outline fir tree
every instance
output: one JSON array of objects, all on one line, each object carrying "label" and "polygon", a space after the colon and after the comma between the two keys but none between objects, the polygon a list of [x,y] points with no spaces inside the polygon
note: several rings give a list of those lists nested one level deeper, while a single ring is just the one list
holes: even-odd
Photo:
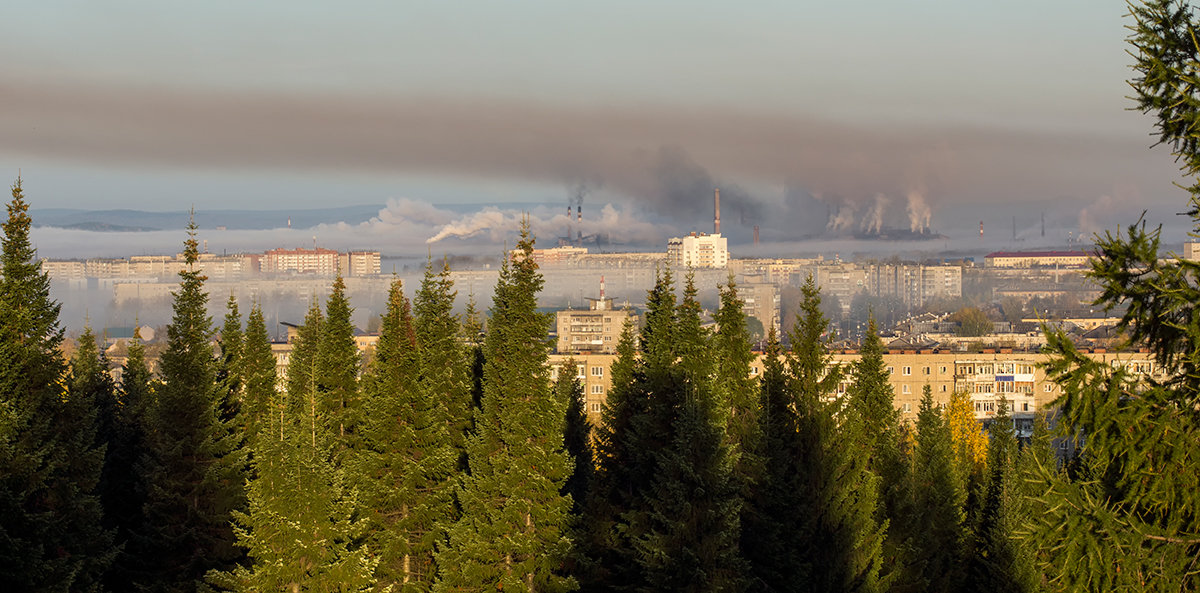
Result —
[{"label": "fir tree", "polygon": [[780,549],[786,554],[775,563],[776,582],[766,582],[771,591],[878,591],[883,542],[888,523],[877,519],[879,479],[867,466],[867,457],[844,444],[860,442],[861,423],[855,422],[844,399],[832,399],[844,375],[828,353],[829,323],[822,313],[820,293],[810,275],[802,289],[803,298],[791,336],[786,393],[770,393],[780,389],[770,366],[764,376],[763,416],[772,422],[763,422],[768,488],[756,493],[761,500],[762,520],[782,522]]},{"label": "fir tree", "polygon": [[244,378],[242,368],[244,333],[242,327],[242,320],[236,298],[231,294],[226,306],[226,314],[219,336],[220,355],[217,370],[217,381],[223,388],[221,393],[222,397],[219,411],[221,420],[229,423],[237,416],[241,401]]},{"label": "fir tree", "polygon": [[516,255],[505,260],[494,292],[492,314],[485,342],[483,399],[473,435],[468,442],[469,471],[458,494],[462,515],[451,529],[448,546],[438,554],[439,574],[438,591],[500,589],[507,592],[566,591],[575,588],[575,580],[559,573],[572,548],[567,526],[571,501],[560,492],[570,472],[570,461],[563,450],[562,420],[566,404],[553,397],[547,367],[549,317],[536,311],[536,297],[544,282],[532,257],[533,241],[524,224]]},{"label": "fir tree", "polygon": [[352,309],[345,293],[346,287],[340,272],[335,280],[326,303],[325,318],[317,351],[316,383],[319,394],[318,404],[321,416],[325,422],[330,422],[330,433],[334,435],[340,448],[339,459],[347,457],[350,451],[357,450],[360,437],[357,428],[360,411],[358,380],[360,365],[360,357],[354,337],[354,328],[351,321]]},{"label": "fir tree", "polygon": [[147,494],[147,486],[138,470],[137,464],[147,445],[147,410],[154,400],[155,382],[146,364],[144,347],[139,330],[135,329],[133,338],[129,341],[126,361],[121,373],[120,387],[111,405],[102,407],[102,414],[109,414],[107,420],[101,422],[101,440],[106,444],[104,464],[99,487],[105,526],[114,531],[115,542],[119,551],[104,579],[105,588],[110,591],[125,591],[133,589],[133,580],[139,571],[141,560],[131,553],[136,547],[132,542],[133,535],[144,530],[144,506]]},{"label": "fir tree", "polygon": [[583,591],[626,590],[636,581],[636,568],[626,530],[621,528],[623,515],[632,508],[636,491],[635,482],[644,476],[642,470],[634,465],[632,421],[646,411],[647,399],[644,389],[644,367],[638,357],[636,323],[634,316],[627,316],[616,350],[617,356],[610,368],[611,386],[602,408],[600,425],[596,429],[595,452],[597,469],[591,483],[586,516],[578,548],[578,573]]},{"label": "fir tree", "polygon": [[[645,449],[652,462],[643,467],[652,471],[649,487],[644,493],[642,502],[630,515],[630,529],[642,575],[637,591],[740,591],[744,581],[744,563],[739,551],[741,501],[739,485],[733,474],[737,457],[728,444],[712,380],[713,363],[707,333],[701,328],[699,304],[693,279],[689,273],[683,300],[677,309],[674,335],[681,358],[676,364],[651,371],[648,384],[651,422],[645,428],[661,422],[668,428],[655,446]],[[651,443],[648,432],[642,432],[643,443]]]},{"label": "fir tree", "polygon": [[[456,295],[448,266],[445,262],[437,274],[430,260],[426,265],[422,283],[413,301],[414,327],[420,354],[417,358],[419,366],[418,374],[423,395],[431,400],[430,405],[436,405],[439,421],[450,425],[450,438],[461,459],[465,461],[465,439],[472,420],[471,370],[468,354],[460,340],[463,328],[453,311]],[[474,323],[472,310],[468,310],[468,325]],[[477,334],[479,329],[471,330]]]},{"label": "fir tree", "polygon": [[1008,591],[1024,592],[1037,590],[1037,581],[1029,552],[1020,545],[1015,536],[1024,511],[1020,498],[1023,492],[1018,483],[1018,443],[1007,400],[1002,397],[997,404],[997,412],[989,428],[988,474],[975,543],[976,552],[972,559],[970,580],[979,592]]},{"label": "fir tree", "polygon": [[429,591],[436,573],[434,554],[437,546],[444,543],[446,529],[456,518],[453,495],[460,454],[454,442],[458,429],[449,423],[445,400],[422,384],[422,352],[409,301],[404,297],[401,281],[395,280],[391,285],[387,310],[382,321],[376,358],[365,382],[365,432],[360,473],[370,530],[368,544],[380,560],[375,574],[381,586],[391,585],[396,591]]},{"label": "fir tree", "polygon": [[587,499],[595,469],[595,462],[592,447],[591,425],[587,418],[583,387],[577,375],[578,364],[570,357],[561,367],[555,385],[556,398],[567,403],[564,425],[564,445],[566,451],[573,461],[573,468],[570,477],[563,486],[562,494],[572,497],[572,515],[577,518],[581,516],[586,507]]},{"label": "fir tree", "polygon": [[94,590],[112,555],[110,534],[101,528],[101,510],[96,491],[105,451],[96,445],[96,400],[65,392],[63,362],[57,354],[64,334],[58,323],[60,306],[50,298],[49,278],[41,268],[29,238],[31,223],[19,178],[13,186],[0,254],[3,275],[0,279],[0,409],[3,413],[0,431],[0,589],[20,591]]},{"label": "fir tree", "polygon": [[916,561],[913,538],[917,535],[910,531],[904,520],[911,517],[909,482],[909,463],[902,448],[902,434],[894,404],[894,395],[883,360],[883,347],[872,315],[860,351],[860,358],[851,365],[852,381],[847,391],[849,416],[845,423],[861,444],[868,468],[880,479],[879,507],[876,519],[881,523],[888,520],[888,529],[884,547],[885,586],[892,590],[920,590],[920,575],[911,564]]},{"label": "fir tree", "polygon": [[965,502],[965,491],[954,465],[954,458],[948,427],[939,409],[934,406],[931,386],[925,385],[917,419],[916,448],[914,456],[912,490],[914,515],[910,521],[913,526],[910,531],[921,535],[915,540],[925,590],[932,592],[956,592],[962,589],[965,575],[962,552],[965,542],[963,506]]},{"label": "fir tree", "polygon": [[242,558],[230,524],[231,513],[245,505],[243,465],[233,435],[219,417],[220,389],[216,381],[216,362],[211,344],[212,326],[206,311],[208,296],[203,287],[205,278],[199,270],[195,222],[190,222],[184,252],[186,267],[180,273],[180,288],[174,295],[174,316],[167,330],[169,345],[161,357],[162,385],[148,411],[148,446],[139,466],[148,485],[144,529],[131,544],[144,569],[134,582],[137,588],[150,591],[193,591],[210,569],[229,569]]},{"label": "fir tree", "polygon": [[241,349],[240,374],[243,381],[240,411],[242,416],[241,424],[244,428],[244,437],[247,443],[252,443],[267,426],[278,425],[277,417],[281,412],[281,405],[278,393],[279,384],[276,369],[276,361],[272,351],[261,306],[256,303],[252,308],[247,320],[246,329]]},{"label": "fir tree", "polygon": [[[252,477],[247,488],[248,510],[234,513],[238,545],[246,549],[252,562],[223,571],[210,571],[208,581],[219,588],[235,591],[368,591],[374,583],[372,575],[376,562],[360,543],[364,535],[364,522],[356,514],[357,498],[335,456],[339,435],[332,433],[338,426],[319,417],[328,411],[319,406],[321,395],[314,380],[309,380],[306,390],[298,380],[296,393],[274,392],[266,409],[279,410],[278,416],[272,411],[252,442]],[[308,368],[296,368],[297,377],[313,371],[320,333],[302,330],[295,349],[305,354],[300,360]],[[260,351],[266,333],[257,329],[259,316],[252,314],[247,334],[247,352]],[[253,376],[252,383],[273,383],[274,367]]]},{"label": "fir tree", "polygon": [[718,328],[710,339],[716,367],[714,388],[720,403],[720,415],[725,418],[727,436],[738,455],[737,478],[746,496],[761,477],[762,461],[759,456],[761,435],[758,420],[759,389],[758,382],[750,373],[751,363],[754,359],[749,331],[746,327],[746,316],[732,274],[726,285],[720,288],[720,306],[714,318]]}]

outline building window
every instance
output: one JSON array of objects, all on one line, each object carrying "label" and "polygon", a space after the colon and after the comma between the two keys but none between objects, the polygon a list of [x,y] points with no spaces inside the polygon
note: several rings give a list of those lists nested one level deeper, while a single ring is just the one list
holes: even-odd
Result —
[{"label": "building window", "polygon": [[941,387],[940,391],[944,393],[945,392],[947,392],[947,386],[945,385],[941,385]]},{"label": "building window", "polygon": [[1054,386],[1054,384],[1048,382],[1044,384],[1044,392],[1053,392]]},{"label": "building window", "polygon": [[931,373],[931,368],[927,366],[923,368],[923,374],[926,375],[930,375]]},{"label": "building window", "polygon": [[575,367],[577,368],[577,372],[576,377],[579,379],[585,379],[585,369],[582,365]]},{"label": "building window", "polygon": [[1029,404],[1030,403],[1027,402],[1023,403],[1023,410],[1024,412],[1028,412],[1029,410]]},{"label": "building window", "polygon": [[910,413],[911,411],[911,404],[906,402],[902,404],[902,409],[904,413]]},{"label": "building window", "polygon": [[604,368],[599,366],[592,366],[591,369],[591,375],[595,377],[602,377],[604,373]]},{"label": "building window", "polygon": [[593,384],[591,387],[591,394],[604,394],[604,386],[599,384]]},{"label": "building window", "polygon": [[591,409],[592,413],[600,413],[601,411],[601,404],[599,403],[592,403],[591,405]]},{"label": "building window", "polygon": [[909,376],[912,374],[910,366],[905,366],[903,367],[902,368],[902,374],[905,376]]},{"label": "building window", "polygon": [[887,373],[890,375],[894,373],[894,367],[889,366],[888,368],[887,366]]},{"label": "building window", "polygon": [[752,366],[750,369],[750,375],[753,376],[757,376],[759,373],[759,369],[756,367]]},{"label": "building window", "polygon": [[902,393],[905,394],[909,394],[910,392],[910,386],[906,384],[902,386]]}]

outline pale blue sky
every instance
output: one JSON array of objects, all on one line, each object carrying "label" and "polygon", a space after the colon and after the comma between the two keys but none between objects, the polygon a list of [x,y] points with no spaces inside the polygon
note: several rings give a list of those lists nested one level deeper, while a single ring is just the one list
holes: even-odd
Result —
[{"label": "pale blue sky", "polygon": [[23,169],[28,192],[37,207],[135,208],[328,206],[332,203],[381,203],[396,196],[435,202],[554,200],[575,177],[598,178],[609,198],[653,201],[661,186],[659,150],[676,147],[714,179],[774,200],[789,186],[853,200],[920,189],[933,204],[1114,198],[1127,201],[1181,205],[1182,194],[1172,189],[1175,168],[1165,149],[1152,150],[1146,118],[1127,111],[1126,5],[1121,0],[917,0],[705,2],[214,2],[20,1],[6,5],[0,31],[0,170]]}]

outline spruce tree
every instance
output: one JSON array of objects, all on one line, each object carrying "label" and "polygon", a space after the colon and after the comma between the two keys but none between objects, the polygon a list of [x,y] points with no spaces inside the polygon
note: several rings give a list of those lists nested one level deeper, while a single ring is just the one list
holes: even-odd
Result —
[{"label": "spruce tree", "polygon": [[828,353],[829,323],[822,312],[820,293],[810,275],[802,289],[802,300],[791,337],[791,349],[787,356],[787,386],[780,386],[774,375],[780,371],[768,366],[764,375],[763,408],[764,445],[767,462],[766,490],[757,491],[762,520],[778,530],[778,552],[772,558],[773,572],[756,567],[755,574],[776,575],[776,580],[766,582],[769,591],[880,591],[881,548],[888,522],[877,519],[879,479],[867,466],[867,457],[845,444],[860,442],[860,423],[854,421],[845,400],[832,398],[845,375]]},{"label": "spruce tree", "polygon": [[[364,382],[365,402],[364,448],[359,472],[369,527],[368,544],[380,561],[375,573],[381,587],[391,585],[395,591],[429,591],[437,572],[434,557],[437,546],[444,544],[446,530],[456,517],[453,495],[460,454],[456,441],[462,429],[451,424],[447,400],[431,387],[436,382],[423,383],[424,347],[414,323],[410,303],[404,296],[401,281],[395,280],[391,285],[387,310],[382,321],[376,358]],[[452,342],[458,328],[452,317],[446,327]],[[447,372],[443,359],[440,368],[428,372]],[[465,401],[461,382],[459,402]]]},{"label": "spruce tree", "polygon": [[133,338],[129,341],[125,365],[122,370],[120,384],[113,405],[101,407],[102,414],[111,414],[101,425],[101,439],[106,445],[104,463],[99,487],[105,526],[114,531],[115,542],[119,550],[104,580],[104,588],[110,591],[131,591],[142,560],[133,553],[136,547],[132,540],[133,536],[144,529],[144,506],[147,495],[147,485],[138,469],[138,463],[148,443],[147,411],[153,400],[156,384],[146,364],[144,347],[139,330],[135,329]]},{"label": "spruce tree", "polygon": [[[436,406],[439,421],[450,425],[450,438],[461,459],[465,464],[465,439],[472,422],[471,370],[469,352],[461,340],[464,326],[453,312],[456,295],[446,262],[436,273],[432,262],[428,260],[420,288],[413,299],[414,325],[419,351],[418,361],[418,375],[423,396],[431,400],[429,405]],[[474,323],[472,310],[468,310],[467,327]],[[478,328],[467,330],[478,335]]]},{"label": "spruce tree", "polygon": [[237,414],[241,404],[243,384],[244,380],[242,366],[244,334],[242,327],[242,320],[236,298],[231,293],[226,305],[226,314],[219,336],[219,361],[217,369],[217,381],[222,387],[222,401],[220,405],[220,416],[223,421],[230,422]]},{"label": "spruce tree", "polygon": [[872,315],[860,349],[860,358],[851,364],[852,381],[847,391],[849,417],[845,420],[861,444],[869,468],[880,480],[879,506],[876,520],[889,523],[884,546],[883,573],[889,590],[919,590],[920,575],[911,565],[917,561],[913,547],[915,534],[909,528],[911,524],[905,522],[914,513],[910,507],[909,462],[902,447],[903,435],[894,405],[894,395],[883,360],[883,347]]},{"label": "spruce tree", "polygon": [[336,439],[339,450],[339,459],[343,461],[357,449],[361,437],[357,428],[360,415],[359,391],[357,382],[360,368],[360,357],[354,337],[354,328],[351,321],[352,309],[346,294],[345,282],[339,272],[333,284],[331,292],[326,302],[325,318],[317,351],[316,383],[319,394],[318,404],[323,421],[331,423],[329,429]]},{"label": "spruce tree", "polygon": [[921,534],[915,540],[924,590],[932,592],[954,592],[962,590],[965,576],[963,550],[965,542],[964,519],[965,490],[954,467],[953,450],[948,427],[939,409],[934,405],[931,386],[925,384],[916,426],[916,444],[913,467],[912,491],[914,515],[907,522],[911,524],[911,532]]},{"label": "spruce tree", "polygon": [[627,530],[622,527],[624,514],[632,509],[636,493],[635,482],[644,477],[644,472],[633,463],[635,442],[632,430],[633,419],[646,412],[647,401],[644,388],[644,365],[638,356],[636,322],[632,315],[626,318],[616,349],[617,356],[610,368],[611,386],[602,408],[600,425],[596,429],[595,452],[597,469],[591,483],[586,516],[578,545],[577,571],[583,591],[627,590],[636,580],[636,564],[633,559]]},{"label": "spruce tree", "polygon": [[0,409],[4,416],[0,426],[0,589],[22,591],[94,590],[111,557],[111,537],[102,527],[97,490],[104,452],[96,443],[96,400],[66,392],[64,381],[65,368],[58,352],[64,334],[59,325],[60,305],[51,300],[49,278],[41,268],[29,236],[31,222],[19,178],[13,186],[3,231],[0,288]]},{"label": "spruce tree", "polygon": [[[642,591],[739,591],[743,588],[745,565],[738,548],[742,499],[734,472],[737,457],[726,440],[723,416],[713,386],[713,362],[707,334],[701,327],[699,304],[692,274],[688,275],[683,300],[677,309],[674,336],[680,360],[673,365],[651,370],[648,385],[651,419],[665,423],[667,429],[655,447],[646,450],[652,461],[646,468],[652,470],[649,488],[644,492],[642,504],[630,514],[630,529],[643,579],[635,589]],[[647,432],[642,433],[644,443],[650,443]]]},{"label": "spruce tree", "polygon": [[451,529],[448,546],[438,554],[439,578],[435,591],[501,589],[507,592],[564,591],[575,589],[576,581],[560,572],[572,548],[568,530],[570,500],[560,492],[570,472],[570,461],[563,449],[562,421],[567,403],[553,397],[547,366],[549,317],[536,310],[536,297],[544,282],[532,257],[534,242],[524,224],[516,254],[505,259],[495,289],[491,319],[485,341],[483,400],[472,437],[468,441],[469,471],[457,496],[463,514]]},{"label": "spruce tree", "polygon": [[595,462],[592,446],[591,425],[587,418],[585,397],[582,384],[577,375],[578,365],[573,358],[569,358],[561,367],[555,385],[556,398],[567,403],[564,425],[564,444],[566,451],[573,461],[573,468],[570,476],[563,487],[563,494],[572,496],[572,515],[578,520],[586,507],[587,499],[595,469]]},{"label": "spruce tree", "polygon": [[[357,498],[345,472],[336,461],[339,436],[333,432],[338,426],[319,417],[329,411],[321,407],[316,381],[310,378],[305,388],[298,380],[296,393],[274,391],[266,408],[272,410],[252,442],[252,475],[247,488],[248,510],[234,513],[238,545],[247,550],[251,562],[226,571],[210,571],[207,581],[215,587],[233,591],[369,591],[374,584],[373,573],[377,561],[361,543],[366,525],[356,512]],[[313,370],[321,333],[302,330],[295,349],[304,353],[300,360],[307,367],[295,369],[298,377]],[[260,316],[252,314],[246,341],[247,353],[261,351],[266,334],[257,327]],[[253,375],[252,384],[273,384],[274,366]]]},{"label": "spruce tree", "polygon": [[1023,592],[1036,590],[1037,582],[1030,552],[1018,543],[1015,534],[1023,517],[1024,506],[1020,498],[1025,492],[1017,481],[1019,477],[1019,457],[1018,442],[1007,400],[1002,397],[997,405],[997,412],[989,428],[988,473],[976,537],[975,550],[970,567],[969,581],[978,592],[1009,591]]},{"label": "spruce tree", "polygon": [[261,304],[255,303],[247,319],[245,334],[242,343],[239,369],[242,383],[240,411],[241,419],[239,423],[243,428],[245,441],[250,445],[268,425],[278,425],[277,417],[280,412],[279,384],[276,369],[276,360],[273,354],[263,315]]},{"label": "spruce tree", "polygon": [[244,507],[245,499],[243,466],[233,434],[219,416],[222,388],[217,383],[217,367],[212,346],[212,323],[205,310],[208,297],[203,285],[206,278],[199,272],[195,221],[189,223],[179,290],[174,293],[173,318],[167,329],[167,348],[160,358],[162,385],[147,413],[148,445],[139,466],[148,487],[143,530],[130,544],[143,567],[135,582],[137,589],[151,591],[194,591],[208,571],[229,569],[242,558],[230,522],[233,511]]},{"label": "spruce tree", "polygon": [[720,306],[714,317],[717,327],[712,336],[711,343],[716,366],[714,387],[726,425],[727,438],[738,454],[737,477],[744,495],[748,495],[762,475],[762,461],[759,455],[761,435],[758,421],[759,387],[757,379],[750,375],[751,364],[755,356],[747,328],[743,302],[738,295],[736,284],[731,274],[727,284],[719,288]]}]

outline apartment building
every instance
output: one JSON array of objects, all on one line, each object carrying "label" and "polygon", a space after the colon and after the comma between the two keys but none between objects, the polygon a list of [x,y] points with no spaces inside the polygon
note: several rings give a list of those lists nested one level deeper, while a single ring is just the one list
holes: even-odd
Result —
[{"label": "apartment building", "polygon": [[667,264],[677,270],[685,270],[689,268],[726,268],[729,261],[729,253],[726,238],[719,234],[693,233],[686,236],[669,239],[667,249]]},{"label": "apartment building", "polygon": [[589,306],[586,310],[569,309],[558,311],[556,315],[556,328],[557,336],[556,349],[557,353],[606,354],[615,353],[625,321],[634,315],[630,310],[614,308],[613,299],[603,297],[603,289],[600,298],[588,298]]}]

